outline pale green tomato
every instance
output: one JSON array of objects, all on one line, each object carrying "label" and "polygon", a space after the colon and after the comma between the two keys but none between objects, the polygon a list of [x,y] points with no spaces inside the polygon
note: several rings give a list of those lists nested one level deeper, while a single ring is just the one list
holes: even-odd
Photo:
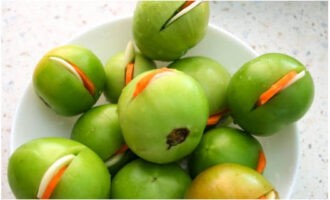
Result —
[{"label": "pale green tomato", "polygon": [[133,161],[123,167],[115,176],[112,183],[111,193],[111,197],[117,199],[128,199],[132,198],[137,199],[167,199],[171,198],[178,199],[183,198],[185,192],[191,183],[191,179],[187,173],[176,164],[161,164],[163,165],[148,162],[141,159]]},{"label": "pale green tomato", "polygon": [[[314,95],[314,84],[311,76],[304,65],[294,58],[284,54],[276,53],[268,53],[260,56],[244,64],[233,76],[228,87],[228,105],[235,123],[251,134],[263,136],[271,135],[279,131],[286,126],[300,119],[307,111],[311,105]],[[258,100],[262,94],[266,91],[275,83],[292,70],[298,73],[305,71],[305,75],[289,86],[279,92],[263,105],[259,106],[257,104]]]},{"label": "pale green tomato", "polygon": [[175,161],[182,158],[192,152],[194,148],[198,145],[205,127],[208,116],[208,106],[206,97],[202,88],[194,79],[182,72],[172,69],[156,75],[147,83],[146,87],[135,96],[134,95],[141,86],[150,75],[159,71],[159,69],[143,73],[138,76],[125,87],[119,99],[118,106],[118,110],[119,120],[126,143],[133,152],[142,158],[149,161],[159,163],[167,163]]},{"label": "pale green tomato", "polygon": [[142,53],[148,57],[155,60],[163,60],[168,61],[178,59],[194,46],[203,38],[206,33],[209,19],[209,2],[205,1],[199,4],[195,7],[173,21],[173,23],[167,24],[181,9],[180,8],[186,1],[142,1],[137,4],[133,18],[133,34],[135,43]]},{"label": "pale green tomato", "polygon": [[125,143],[122,134],[118,119],[117,109],[117,105],[111,104],[106,104],[99,106],[95,107],[83,114],[77,121],[74,126],[72,131],[71,138],[85,145],[91,149],[95,152],[105,161],[115,154],[115,152]]},{"label": "pale green tomato", "polygon": [[24,144],[17,149],[15,151],[10,157],[8,167],[8,181],[13,193],[17,198],[32,199],[38,198],[37,197],[38,188],[45,173],[54,162],[63,157],[69,155],[74,155],[74,157],[64,172],[54,190],[50,198],[61,198],[72,199],[76,198],[80,199],[87,198],[93,199],[100,198],[109,198],[110,192],[110,175],[102,160],[91,150],[85,146],[75,141],[63,138],[39,138]]},{"label": "pale green tomato", "polygon": [[[104,93],[108,101],[112,102],[113,103],[117,103],[119,97],[122,91],[126,84],[125,83],[125,78],[126,68],[124,60],[124,52],[119,52],[111,57],[108,61],[105,67],[105,71],[106,79],[105,84]],[[135,77],[139,74],[146,71],[150,70],[155,69],[156,66],[154,62],[150,60],[141,54],[137,52],[135,52],[134,60],[133,61],[134,65],[133,78]]]},{"label": "pale green tomato", "polygon": [[36,93],[44,102],[44,103],[58,114],[70,116],[79,114],[91,108],[96,102],[101,94],[102,93],[105,81],[105,72],[102,64],[93,52],[83,47],[74,45],[66,45],[55,48],[44,55],[35,68],[33,76],[33,86]]},{"label": "pale green tomato", "polygon": [[210,115],[215,114],[224,110],[227,108],[226,97],[227,99],[226,93],[227,89],[230,79],[230,75],[226,68],[216,61],[210,58],[202,56],[196,56],[192,57],[188,57],[175,61],[168,66],[170,68],[174,68],[178,70],[182,71],[192,77],[200,83],[203,88],[208,100],[209,105],[209,109]]},{"label": "pale green tomato", "polygon": [[249,167],[253,169],[257,169],[259,163],[260,153],[264,153],[262,147],[259,141],[246,132],[239,130],[235,128],[225,127],[218,128],[212,129],[205,133],[204,134],[201,141],[197,147],[194,151],[190,156],[188,160],[188,164],[190,173],[194,177],[209,167],[217,164],[226,163],[235,163],[244,165]]}]

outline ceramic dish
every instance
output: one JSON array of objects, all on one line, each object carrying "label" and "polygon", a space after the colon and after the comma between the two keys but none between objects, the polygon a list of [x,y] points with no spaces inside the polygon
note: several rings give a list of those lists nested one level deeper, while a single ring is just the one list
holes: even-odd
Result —
[{"label": "ceramic dish", "polygon": [[[11,150],[12,152],[20,145],[35,138],[51,136],[66,137],[70,137],[70,133],[73,125],[77,117],[63,117],[57,115],[46,107],[38,98],[33,91],[32,85],[30,83],[21,99],[16,112],[14,120],[11,144]],[[258,138],[263,145],[267,158],[267,166],[264,174],[267,178],[277,189],[281,198],[289,198],[294,184],[297,167],[298,137],[297,129],[295,123],[286,128],[281,132],[269,137]],[[196,46],[188,52],[185,56],[198,55],[202,55],[210,57],[218,61],[228,68],[229,72],[232,74],[245,62],[257,56],[255,51],[228,32],[213,25],[209,25],[207,34],[203,40]],[[132,40],[131,25],[132,20],[130,16],[124,18],[120,18],[92,28],[77,36],[72,39],[68,43],[76,44],[84,46],[92,50],[101,60],[105,64],[108,59],[115,53],[124,49],[128,41]],[[105,103],[105,98],[102,96],[96,104],[101,104]],[[162,65],[166,65],[166,63],[158,63],[158,66]]]}]

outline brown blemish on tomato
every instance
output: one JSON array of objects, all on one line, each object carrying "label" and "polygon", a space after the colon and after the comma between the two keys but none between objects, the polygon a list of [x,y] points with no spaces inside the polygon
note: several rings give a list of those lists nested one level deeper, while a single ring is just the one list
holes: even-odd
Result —
[{"label": "brown blemish on tomato", "polygon": [[176,128],[172,130],[171,133],[168,134],[166,142],[168,145],[168,150],[173,146],[175,146],[185,141],[186,137],[188,136],[190,131],[189,130],[188,128]]}]

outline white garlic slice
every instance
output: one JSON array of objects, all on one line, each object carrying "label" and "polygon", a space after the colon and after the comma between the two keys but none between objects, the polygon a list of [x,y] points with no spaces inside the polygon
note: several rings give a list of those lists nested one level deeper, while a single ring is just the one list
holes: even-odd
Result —
[{"label": "white garlic slice", "polygon": [[202,3],[202,0],[195,0],[195,1],[183,9],[181,10],[172,17],[171,16],[170,20],[165,23],[162,29],[166,28],[167,27],[176,20],[182,16],[187,13],[191,10],[197,6],[201,3]]},{"label": "white garlic slice", "polygon": [[122,158],[124,154],[122,152],[121,154],[117,154],[109,158],[105,163],[105,164],[107,167],[111,167],[112,166],[116,163]]},{"label": "white garlic slice", "polygon": [[78,73],[70,63],[63,59],[59,57],[58,57],[53,56],[49,57],[49,59],[57,62],[61,64],[62,65],[74,75],[78,78],[81,83],[83,84],[83,80],[82,79]]},{"label": "white garlic slice", "polygon": [[305,70],[301,71],[300,73],[296,74],[294,78],[287,83],[281,90],[283,90],[290,86],[291,85],[299,80],[304,77],[306,73],[305,74]]},{"label": "white garlic slice", "polygon": [[75,155],[71,154],[68,155],[64,156],[55,161],[47,170],[44,174],[39,185],[38,193],[37,194],[37,198],[41,198],[45,191],[49,183],[57,172],[63,167],[69,164],[75,157]]},{"label": "white garlic slice", "polygon": [[129,41],[126,47],[124,54],[124,65],[125,67],[130,63],[134,61],[135,56],[135,52],[134,45],[133,41]]},{"label": "white garlic slice", "polygon": [[277,199],[279,198],[277,192],[275,190],[271,190],[271,191],[266,194],[265,193],[265,198],[268,199],[274,199],[272,200]]}]

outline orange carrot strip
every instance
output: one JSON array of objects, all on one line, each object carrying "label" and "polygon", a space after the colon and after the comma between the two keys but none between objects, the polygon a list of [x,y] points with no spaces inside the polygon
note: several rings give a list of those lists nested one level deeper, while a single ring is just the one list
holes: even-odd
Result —
[{"label": "orange carrot strip", "polygon": [[128,65],[127,63],[125,74],[125,85],[127,85],[133,78],[134,67],[134,63],[129,63]]},{"label": "orange carrot strip", "polygon": [[257,199],[266,199],[266,197],[267,196],[263,195],[262,196]]},{"label": "orange carrot strip", "polygon": [[83,81],[84,87],[88,90],[90,94],[94,95],[95,93],[95,87],[93,83],[92,82],[82,70],[76,65],[75,64],[68,61],[66,62],[69,62],[71,65],[76,71],[79,75]]},{"label": "orange carrot strip", "polygon": [[152,78],[158,74],[159,74],[165,71],[169,71],[169,69],[165,67],[164,68],[160,68],[150,73],[145,76],[140,80],[139,81],[136,85],[136,86],[135,90],[133,94],[133,98],[137,96],[139,94],[145,89],[152,79]]},{"label": "orange carrot strip", "polygon": [[207,125],[214,125],[218,123],[218,122],[221,118],[222,117],[220,113],[216,113],[216,114],[210,116],[207,121]]},{"label": "orange carrot strip", "polygon": [[56,186],[60,180],[61,177],[67,168],[69,166],[65,165],[67,166],[63,166],[54,176],[48,184],[46,189],[45,191],[41,197],[41,199],[49,199],[53,192]]},{"label": "orange carrot strip", "polygon": [[267,102],[283,88],[295,77],[297,73],[295,71],[291,71],[288,73],[276,82],[267,90],[263,93],[261,95],[258,100],[257,105],[260,106],[266,103]]},{"label": "orange carrot strip", "polygon": [[228,113],[228,109],[224,109],[226,110],[221,111],[210,116],[207,121],[207,125],[214,125],[218,123],[223,116],[227,113]]},{"label": "orange carrot strip", "polygon": [[260,173],[260,174],[263,173],[264,170],[266,166],[266,159],[265,155],[263,151],[259,151],[259,155],[258,164],[256,170],[256,171]]},{"label": "orange carrot strip", "polygon": [[123,144],[115,153],[114,155],[117,155],[123,153],[129,149],[127,145],[125,144]]},{"label": "orange carrot strip", "polygon": [[185,1],[185,3],[181,6],[179,10],[181,11],[182,10],[187,7],[195,1],[193,0],[189,1]]}]

